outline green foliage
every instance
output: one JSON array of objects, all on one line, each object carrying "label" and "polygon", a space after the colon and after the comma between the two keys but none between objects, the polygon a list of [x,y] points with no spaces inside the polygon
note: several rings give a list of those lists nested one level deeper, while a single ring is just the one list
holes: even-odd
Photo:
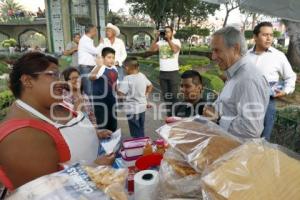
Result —
[{"label": "green foliage", "polygon": [[61,71],[62,71],[68,67],[70,66],[72,59],[69,59],[72,57],[68,56],[61,56],[58,61],[59,61],[59,66]]},{"label": "green foliage", "polygon": [[155,22],[157,26],[161,24],[162,20],[166,21],[168,20],[172,21],[176,18],[180,19],[177,21],[184,20],[189,25],[193,20],[202,21],[206,20],[210,14],[214,14],[217,9],[219,9],[219,5],[209,3],[197,0],[126,0],[126,4],[127,3],[131,5],[131,14],[145,14],[150,16]]},{"label": "green foliage", "polygon": [[224,85],[224,83],[218,76],[205,72],[207,73],[202,73],[201,75],[203,78],[203,82],[206,87],[218,92],[219,92],[223,89]]},{"label": "green foliage", "polygon": [[0,92],[2,92],[8,89],[8,80],[4,79],[0,79]]},{"label": "green foliage", "polygon": [[273,36],[274,38],[278,38],[283,34],[279,31],[274,30],[273,32]]},{"label": "green foliage", "polygon": [[115,25],[118,24],[122,24],[122,18],[116,13],[111,11],[110,10],[106,16],[106,21],[107,23],[111,23]]},{"label": "green foliage", "polygon": [[279,44],[278,44],[274,47],[277,49],[282,52],[286,54],[288,50],[287,48]]},{"label": "green foliage", "polygon": [[204,45],[198,46],[194,46],[190,47],[189,45],[183,45],[181,49],[182,52],[189,51],[190,49],[191,53],[192,55],[193,53],[191,52],[210,52],[211,50],[209,46]]},{"label": "green foliage", "polygon": [[246,39],[248,40],[253,38],[253,31],[251,30],[245,30],[244,33]]},{"label": "green foliage", "polygon": [[192,69],[192,65],[190,64],[186,65],[180,65],[179,70],[180,73],[182,73],[188,70],[191,70]]},{"label": "green foliage", "polygon": [[14,100],[15,99],[11,91],[10,90],[6,90],[0,93],[0,109],[3,109],[11,105],[11,104]]},{"label": "green foliage", "polygon": [[202,56],[193,56],[195,57],[189,56],[180,56],[179,61],[180,64],[183,65],[191,65],[192,67],[193,68],[202,67],[207,65],[211,63],[210,62],[209,58]]},{"label": "green foliage", "polygon": [[177,38],[186,40],[193,35],[198,35],[203,36],[205,37],[210,35],[210,30],[207,28],[202,29],[198,27],[185,27],[181,29],[176,32],[176,36]]},{"label": "green foliage", "polygon": [[176,36],[175,34],[176,38],[186,40],[191,36],[194,34],[190,32],[191,31],[186,28],[182,28],[184,29],[181,29],[177,31],[176,32]]},{"label": "green foliage", "polygon": [[286,147],[296,152],[300,153],[300,107],[298,106],[290,106],[283,109],[278,110],[277,112],[276,119],[272,134],[271,141],[272,143],[276,143]]},{"label": "green foliage", "polygon": [[0,75],[3,75],[5,73],[9,73],[10,70],[9,69],[6,63],[4,63],[0,61]]},{"label": "green foliage", "polygon": [[0,2],[0,10],[1,16],[0,18],[6,18],[10,17],[8,15],[9,10],[13,10],[11,11],[16,12],[17,10],[21,10],[24,11],[23,7],[17,2],[14,0],[4,0]]},{"label": "green foliage", "polygon": [[11,38],[9,39],[4,40],[1,42],[1,46],[5,48],[7,48],[15,46],[17,43],[15,39]]}]

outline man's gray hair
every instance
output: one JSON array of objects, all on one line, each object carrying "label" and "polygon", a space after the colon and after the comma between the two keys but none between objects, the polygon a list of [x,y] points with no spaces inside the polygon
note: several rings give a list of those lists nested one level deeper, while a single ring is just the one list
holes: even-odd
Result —
[{"label": "man's gray hair", "polygon": [[234,47],[234,45],[239,44],[240,46],[240,52],[241,56],[245,55],[247,51],[247,46],[246,41],[244,35],[241,31],[234,27],[230,26],[229,26],[221,29],[220,29],[213,34],[213,36],[222,36],[224,40],[226,47]]}]

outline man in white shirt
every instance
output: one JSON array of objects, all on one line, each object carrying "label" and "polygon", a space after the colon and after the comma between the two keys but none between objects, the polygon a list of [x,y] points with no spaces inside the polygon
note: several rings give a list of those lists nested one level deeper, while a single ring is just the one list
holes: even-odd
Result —
[{"label": "man in white shirt", "polygon": [[160,73],[159,77],[161,90],[164,100],[167,105],[167,116],[172,116],[172,111],[173,105],[177,102],[177,98],[179,87],[180,80],[179,73],[179,55],[181,47],[181,42],[173,37],[173,27],[166,26],[162,36],[159,32],[156,39],[152,44],[149,50],[153,52],[159,51]]},{"label": "man in white shirt", "polygon": [[121,81],[123,80],[124,75],[123,66],[122,68],[123,63],[127,56],[127,54],[124,42],[119,38],[116,38],[120,35],[120,31],[118,27],[110,23],[108,23],[106,27],[106,38],[104,38],[103,42],[101,45],[103,44],[103,47],[110,47],[114,49],[115,51],[115,66],[117,67],[118,71],[118,80]]},{"label": "man in white shirt", "polygon": [[95,25],[90,24],[85,27],[85,33],[81,38],[79,42],[78,49],[78,58],[79,70],[81,74],[82,79],[83,89],[86,94],[90,96],[91,94],[91,82],[88,77],[88,75],[95,66],[96,64],[96,56],[101,53],[102,47],[101,43],[96,47],[95,48],[93,39],[97,36],[97,30]]},{"label": "man in white shirt", "polygon": [[293,71],[291,66],[286,57],[283,53],[276,49],[271,46],[273,41],[273,25],[269,22],[261,22],[254,28],[253,33],[254,34],[255,46],[247,52],[247,58],[255,64],[257,68],[266,78],[269,83],[270,87],[270,100],[266,114],[264,122],[264,129],[262,135],[264,137],[268,140],[270,140],[271,135],[275,119],[276,112],[275,103],[275,99],[292,93],[295,89],[296,75]]}]

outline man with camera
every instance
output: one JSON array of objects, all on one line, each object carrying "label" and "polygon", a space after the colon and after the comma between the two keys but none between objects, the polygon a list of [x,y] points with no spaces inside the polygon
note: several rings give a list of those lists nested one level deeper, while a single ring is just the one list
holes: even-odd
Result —
[{"label": "man with camera", "polygon": [[180,77],[179,76],[179,62],[178,62],[181,45],[180,40],[173,38],[173,27],[168,26],[158,32],[156,39],[152,44],[149,51],[155,52],[159,51],[160,74],[159,77],[160,84],[162,95],[167,106],[167,116],[172,116],[172,105],[177,102],[177,97],[179,86]]}]

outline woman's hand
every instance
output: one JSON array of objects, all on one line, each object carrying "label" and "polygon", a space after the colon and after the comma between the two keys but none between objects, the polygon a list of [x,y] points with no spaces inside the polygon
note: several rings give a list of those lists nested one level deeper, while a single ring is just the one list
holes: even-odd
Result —
[{"label": "woman's hand", "polygon": [[99,156],[95,161],[96,164],[101,165],[112,165],[115,160],[115,155],[116,154],[112,153],[108,155]]},{"label": "woman's hand", "polygon": [[103,130],[97,130],[97,134],[99,139],[106,139],[111,137],[112,133],[112,131],[105,129],[101,129]]}]

